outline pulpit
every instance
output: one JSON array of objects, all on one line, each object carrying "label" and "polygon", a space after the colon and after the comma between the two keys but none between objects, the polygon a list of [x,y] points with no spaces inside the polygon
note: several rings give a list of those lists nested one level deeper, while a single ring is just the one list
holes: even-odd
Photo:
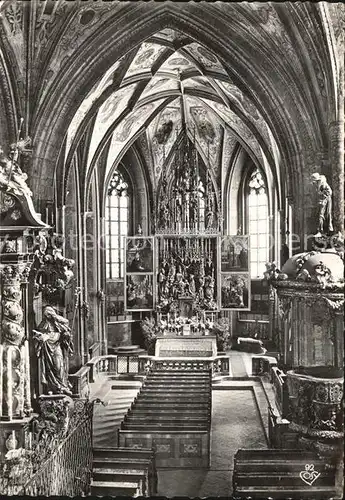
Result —
[{"label": "pulpit", "polygon": [[281,331],[280,344],[287,373],[286,378],[290,409],[290,428],[298,435],[298,444],[303,448],[315,449],[320,453],[334,457],[343,447],[343,357],[344,353],[343,340],[344,267],[342,257],[333,249],[328,249],[322,252],[313,252],[298,254],[288,260],[272,285],[277,289],[281,322]]}]

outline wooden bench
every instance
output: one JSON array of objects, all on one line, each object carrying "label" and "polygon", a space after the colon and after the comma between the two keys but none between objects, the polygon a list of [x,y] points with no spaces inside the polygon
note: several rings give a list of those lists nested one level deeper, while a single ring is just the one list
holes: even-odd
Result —
[{"label": "wooden bench", "polygon": [[[234,462],[233,483],[233,498],[272,498],[276,499],[303,498],[326,500],[332,498],[336,495],[335,480],[335,466],[320,458],[314,453],[302,450],[279,449],[241,450],[236,453]],[[320,474],[311,485],[304,482],[301,476],[309,464],[313,464],[315,472]]]},{"label": "wooden bench", "polygon": [[[151,496],[157,493],[157,477],[154,453],[152,449],[133,449],[121,447],[117,448],[94,448],[93,453],[93,480],[91,486],[91,493],[98,496],[117,496],[115,495],[136,496],[140,495],[147,496]],[[133,489],[135,483],[135,492]]]}]

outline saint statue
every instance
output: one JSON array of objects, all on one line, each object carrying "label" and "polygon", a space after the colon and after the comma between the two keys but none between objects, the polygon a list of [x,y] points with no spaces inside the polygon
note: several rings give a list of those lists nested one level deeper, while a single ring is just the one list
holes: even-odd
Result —
[{"label": "saint statue", "polygon": [[332,192],[331,188],[328,184],[325,176],[317,173],[311,175],[313,184],[316,185],[318,196],[318,221],[317,232],[316,236],[318,237],[325,233],[329,233],[333,231],[332,216]]},{"label": "saint statue", "polygon": [[68,355],[73,352],[73,344],[71,338],[71,331],[67,319],[58,314],[54,308],[50,306],[46,306],[43,311],[43,320],[39,325],[37,330],[33,330],[34,334],[35,349],[40,361],[41,371],[41,381],[44,387],[44,391],[48,393],[71,395],[70,385],[68,381]]},{"label": "saint statue", "polygon": [[210,229],[213,225],[214,218],[214,214],[212,210],[209,210],[206,215],[205,225],[206,229]]}]

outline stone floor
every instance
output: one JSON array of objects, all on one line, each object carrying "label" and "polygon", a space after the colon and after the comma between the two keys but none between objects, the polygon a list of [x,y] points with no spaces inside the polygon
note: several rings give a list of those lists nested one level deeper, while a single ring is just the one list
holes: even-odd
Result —
[{"label": "stone floor", "polygon": [[167,469],[158,471],[158,494],[166,497],[181,496],[203,497],[208,496],[230,496],[232,492],[232,482],[233,460],[234,455],[239,448],[266,448],[267,444],[263,427],[252,390],[236,388],[232,391],[231,387],[225,388],[219,387],[223,390],[214,389],[212,393],[211,459],[211,465],[209,470]]}]

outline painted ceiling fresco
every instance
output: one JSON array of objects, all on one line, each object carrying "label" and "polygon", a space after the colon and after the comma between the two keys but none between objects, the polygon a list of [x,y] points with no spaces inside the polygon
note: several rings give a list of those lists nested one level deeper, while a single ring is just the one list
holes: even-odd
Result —
[{"label": "painted ceiling fresco", "polygon": [[[232,133],[239,137],[242,144],[260,162],[264,161],[263,154],[268,150],[271,154],[275,146],[267,124],[252,101],[231,81],[221,60],[210,50],[170,29],[164,29],[139,46],[134,54],[121,64],[127,64],[121,75],[121,80],[114,83],[114,78],[120,63],[116,62],[102,78],[80,107],[71,124],[68,135],[68,149],[73,145],[73,138],[79,127],[96,113],[89,151],[88,165],[96,163],[94,156],[100,152],[99,146],[110,140],[107,168],[119,163],[126,151],[138,137],[138,132],[145,134],[153,170],[150,174],[158,180],[164,164],[172,150],[181,128],[185,123],[189,134],[195,142],[201,156],[218,176],[224,162],[222,156],[225,149],[222,138],[233,137]],[[263,151],[261,144],[267,145]]]}]

